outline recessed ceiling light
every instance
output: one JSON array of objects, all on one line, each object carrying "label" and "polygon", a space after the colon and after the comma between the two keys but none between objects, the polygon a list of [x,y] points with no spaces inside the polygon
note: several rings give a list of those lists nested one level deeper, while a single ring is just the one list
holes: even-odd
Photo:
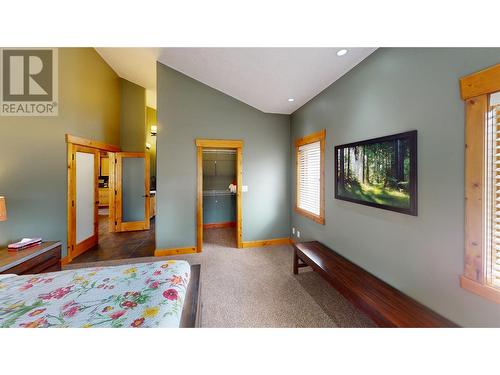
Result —
[{"label": "recessed ceiling light", "polygon": [[290,98],[289,97],[288,102],[294,102],[295,99],[294,98]]},{"label": "recessed ceiling light", "polygon": [[348,50],[346,49],[339,49],[341,50],[337,51],[337,56],[345,56],[343,55],[347,54]]}]

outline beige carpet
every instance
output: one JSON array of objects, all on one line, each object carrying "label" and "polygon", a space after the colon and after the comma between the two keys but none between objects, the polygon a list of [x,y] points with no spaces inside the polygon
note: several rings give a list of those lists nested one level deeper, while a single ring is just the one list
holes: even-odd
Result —
[{"label": "beige carpet", "polygon": [[307,269],[301,269],[299,275],[292,275],[292,246],[275,246],[241,249],[234,249],[233,229],[212,229],[205,231],[205,243],[202,253],[158,258],[138,258],[116,261],[109,261],[68,265],[65,269],[99,265],[112,265],[142,262],[163,259],[184,259],[193,264],[201,264],[201,327],[375,327],[374,323],[365,315],[356,309],[332,287],[317,274]]}]

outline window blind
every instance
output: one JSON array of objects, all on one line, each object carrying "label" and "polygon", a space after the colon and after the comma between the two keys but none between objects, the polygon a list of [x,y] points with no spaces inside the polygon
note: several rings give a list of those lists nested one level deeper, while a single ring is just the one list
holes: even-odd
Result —
[{"label": "window blind", "polygon": [[298,158],[298,195],[297,193],[298,200],[297,204],[298,208],[319,216],[320,212],[321,166],[321,146],[320,141],[315,142],[299,146],[297,158]]},{"label": "window blind", "polygon": [[486,141],[487,145],[486,150],[487,154],[486,181],[487,186],[486,195],[486,213],[487,217],[486,234],[487,253],[486,262],[487,278],[488,284],[496,287],[500,287],[500,103],[490,106],[487,137]]}]

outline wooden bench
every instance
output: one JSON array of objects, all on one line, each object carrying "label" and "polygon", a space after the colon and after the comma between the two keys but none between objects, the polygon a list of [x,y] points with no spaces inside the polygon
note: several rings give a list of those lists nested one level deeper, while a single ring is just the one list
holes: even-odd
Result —
[{"label": "wooden bench", "polygon": [[436,313],[368,272],[317,241],[294,244],[294,252],[293,273],[298,274],[298,268],[310,266],[317,272],[354,305],[366,313],[379,327],[457,327],[456,324]]}]

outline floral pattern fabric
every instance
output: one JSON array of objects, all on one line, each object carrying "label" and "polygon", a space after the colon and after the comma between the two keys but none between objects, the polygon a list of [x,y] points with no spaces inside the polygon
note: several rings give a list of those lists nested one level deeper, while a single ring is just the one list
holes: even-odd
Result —
[{"label": "floral pattern fabric", "polygon": [[96,267],[33,275],[15,276],[0,279],[0,327],[175,327],[179,326],[185,296],[190,277],[190,265],[185,261],[170,260],[166,261],[111,267]]}]

